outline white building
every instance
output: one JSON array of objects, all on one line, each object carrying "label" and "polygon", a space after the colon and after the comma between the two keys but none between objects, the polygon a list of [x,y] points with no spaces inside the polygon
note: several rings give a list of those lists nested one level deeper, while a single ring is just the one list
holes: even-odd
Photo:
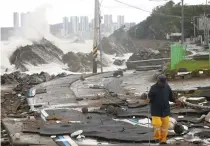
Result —
[{"label": "white building", "polygon": [[119,29],[123,24],[124,26],[124,16],[120,15],[118,15],[117,18],[117,23]]},{"label": "white building", "polygon": [[70,29],[72,33],[77,33],[79,30],[79,18],[76,16],[71,16],[70,18],[70,22],[71,26],[70,24],[71,28],[72,29]]},{"label": "white building", "polygon": [[112,15],[104,15],[104,28],[105,30],[103,31],[107,32],[111,32],[111,29],[113,24]]},{"label": "white building", "polygon": [[68,17],[63,17],[63,32],[64,36],[66,36],[70,33],[68,33],[69,29],[69,22]]},{"label": "white building", "polygon": [[24,27],[25,25],[26,17],[26,13],[21,13],[21,27]]},{"label": "white building", "polygon": [[22,28],[26,28],[28,24],[26,24],[30,22],[30,19],[31,15],[30,17],[31,13],[29,12],[25,13],[21,13],[21,26]]},{"label": "white building", "polygon": [[88,16],[81,16],[80,19],[80,30],[83,32],[88,32],[89,31],[89,27]]},{"label": "white building", "polygon": [[13,26],[15,29],[19,28],[19,13],[18,12],[14,12],[13,15]]}]

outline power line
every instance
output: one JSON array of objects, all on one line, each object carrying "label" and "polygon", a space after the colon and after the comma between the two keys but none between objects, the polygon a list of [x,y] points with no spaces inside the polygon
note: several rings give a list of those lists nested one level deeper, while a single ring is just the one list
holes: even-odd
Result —
[{"label": "power line", "polygon": [[[138,7],[136,6],[130,5],[132,4],[125,3],[121,1],[117,0],[114,0],[114,1],[127,6],[130,7],[143,11],[148,13],[152,14],[152,12]],[[162,13],[154,13],[156,14],[164,16],[177,18],[181,18],[181,16],[171,15],[166,14]]]}]

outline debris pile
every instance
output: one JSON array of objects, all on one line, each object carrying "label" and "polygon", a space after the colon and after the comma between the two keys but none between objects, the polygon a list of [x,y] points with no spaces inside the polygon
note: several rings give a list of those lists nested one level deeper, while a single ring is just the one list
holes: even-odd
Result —
[{"label": "debris pile", "polygon": [[[2,118],[7,117],[12,117],[21,118],[26,117],[31,114],[34,114],[29,112],[29,107],[26,100],[28,90],[34,86],[35,85],[48,81],[53,79],[63,77],[68,75],[65,73],[58,74],[57,76],[52,75],[52,76],[45,72],[41,72],[40,74],[35,74],[29,75],[24,73],[20,73],[19,71],[9,74],[5,74],[1,76],[1,85],[5,86],[12,85],[17,85],[10,91],[3,91],[2,89],[1,100],[1,112]],[[45,91],[37,90],[37,94],[39,92],[43,92]]]}]

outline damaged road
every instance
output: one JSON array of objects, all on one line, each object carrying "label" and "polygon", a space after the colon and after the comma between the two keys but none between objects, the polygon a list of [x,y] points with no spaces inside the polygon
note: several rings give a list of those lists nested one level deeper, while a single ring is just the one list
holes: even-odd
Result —
[{"label": "damaged road", "polygon": [[[147,90],[147,86],[149,86],[153,83],[151,79],[153,72],[137,72],[125,71],[123,77],[113,77],[113,72],[95,75],[84,75],[84,79],[81,81],[81,75],[73,75],[59,79],[54,80],[34,86],[38,93],[33,97],[34,106],[34,110],[40,113],[40,115],[34,119],[25,119],[18,122],[14,122],[14,119],[4,119],[3,121],[9,132],[14,134],[19,132],[23,137],[30,135],[36,139],[42,137],[40,142],[46,145],[46,140],[47,140],[54,145],[65,145],[65,143],[76,146],[84,145],[88,144],[87,139],[92,139],[96,140],[95,145],[103,145],[103,142],[116,145],[148,145],[149,136],[151,140],[153,135],[151,124],[148,124],[148,111],[149,107],[143,102],[144,96],[142,95]],[[206,117],[201,118],[202,115],[207,115],[210,111],[207,109],[196,109],[192,107],[177,107],[171,104],[171,116],[177,119],[178,122],[188,127],[183,134],[179,135],[175,134],[173,130],[169,132],[169,140],[173,141],[177,137],[183,136],[184,140],[176,141],[181,144],[187,141],[192,144],[199,141],[203,145],[208,144],[210,132],[210,125]],[[181,83],[169,83],[177,90]],[[83,131],[75,137],[69,136],[73,133],[79,130]],[[192,84],[188,87],[193,88],[198,87],[198,84]],[[193,132],[194,136],[189,139],[185,138]],[[208,84],[209,79],[204,81],[202,81],[203,85]],[[182,83],[183,87],[187,87],[188,82]],[[14,138],[13,143],[17,144],[18,140]],[[208,101],[205,100],[206,103],[201,103],[208,105]],[[26,143],[24,139],[20,142]],[[35,105],[41,105],[40,107],[36,107]],[[86,110],[81,108],[86,106]],[[195,140],[196,136],[199,140]],[[200,129],[196,131],[195,129]]]}]

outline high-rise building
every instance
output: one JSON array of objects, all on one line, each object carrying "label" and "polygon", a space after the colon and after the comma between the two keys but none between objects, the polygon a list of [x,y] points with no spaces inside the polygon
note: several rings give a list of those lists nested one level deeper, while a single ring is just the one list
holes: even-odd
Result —
[{"label": "high-rise building", "polygon": [[68,17],[63,17],[63,31],[65,36],[69,35],[68,34],[69,28],[69,22]]},{"label": "high-rise building", "polygon": [[28,12],[26,13],[21,13],[21,27],[23,28],[27,27],[28,24],[26,23],[29,23],[30,15],[32,13]]},{"label": "high-rise building", "polygon": [[19,26],[19,13],[18,12],[14,12],[13,15],[13,26],[14,28],[18,28]]},{"label": "high-rise building", "polygon": [[124,26],[124,16],[120,15],[117,16],[117,20],[118,28],[120,28],[123,24]]},{"label": "high-rise building", "polygon": [[25,13],[21,13],[21,27],[24,27],[25,25],[26,18],[26,14]]},{"label": "high-rise building", "polygon": [[88,20],[88,16],[81,16],[80,19],[80,26],[81,26],[80,30],[84,32],[90,31],[89,30],[89,25]]},{"label": "high-rise building", "polygon": [[76,16],[71,16],[70,18],[71,28],[72,29],[70,29],[72,33],[74,33],[78,32],[79,28],[79,18]]},{"label": "high-rise building", "polygon": [[110,32],[112,27],[113,22],[112,19],[112,15],[104,15],[104,27],[105,31],[104,29],[105,32]]}]

